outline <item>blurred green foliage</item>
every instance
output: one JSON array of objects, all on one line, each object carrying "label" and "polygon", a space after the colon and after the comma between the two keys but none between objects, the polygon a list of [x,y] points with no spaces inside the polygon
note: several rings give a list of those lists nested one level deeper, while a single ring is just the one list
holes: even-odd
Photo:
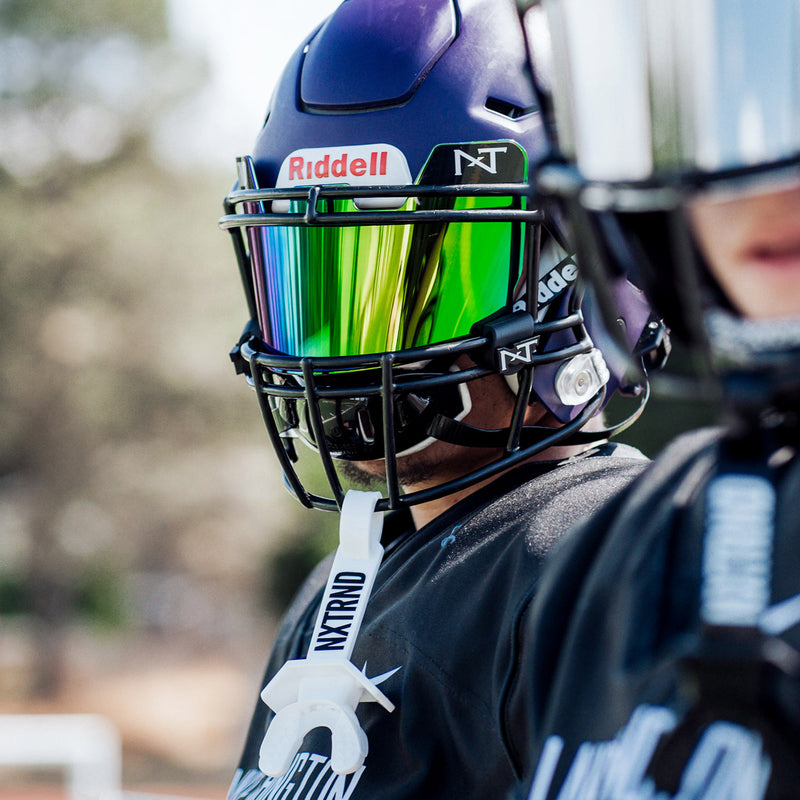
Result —
[{"label": "blurred green foliage", "polygon": [[166,13],[163,0],[139,0],[135,4],[125,0],[71,0],[67,3],[54,0],[5,0],[0,6],[0,26],[23,35],[46,35],[61,39],[86,35],[94,31],[108,32],[114,30],[125,31],[144,41],[162,40],[166,38]]},{"label": "blurred green foliage", "polygon": [[262,575],[260,567],[279,533],[292,526],[294,508],[276,473],[254,398],[234,373],[227,355],[244,322],[245,308],[230,244],[215,224],[232,177],[201,168],[171,172],[156,160],[150,143],[163,113],[200,86],[205,73],[196,56],[175,50],[168,40],[163,0],[55,3],[25,0],[0,4],[0,474],[0,614],[29,615],[37,640],[35,691],[53,695],[60,685],[62,631],[80,620],[155,627],[206,640],[229,636],[232,626],[263,625],[265,610],[254,606]]}]

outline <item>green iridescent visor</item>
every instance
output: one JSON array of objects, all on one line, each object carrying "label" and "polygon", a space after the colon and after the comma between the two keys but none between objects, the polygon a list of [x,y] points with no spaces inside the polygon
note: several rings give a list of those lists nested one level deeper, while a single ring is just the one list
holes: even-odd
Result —
[{"label": "green iridescent visor", "polygon": [[[522,223],[512,210],[508,221],[477,221],[439,221],[335,226],[329,217],[324,226],[267,225],[250,228],[251,259],[259,320],[266,344],[279,353],[295,356],[352,356],[373,354],[439,343],[469,334],[472,325],[511,305],[523,282]],[[407,198],[400,211],[448,209],[458,211],[500,209],[524,210],[526,198],[503,195],[477,196],[438,195]],[[352,198],[320,199],[323,213],[361,213]],[[304,213],[305,201],[291,200],[289,212]]]}]

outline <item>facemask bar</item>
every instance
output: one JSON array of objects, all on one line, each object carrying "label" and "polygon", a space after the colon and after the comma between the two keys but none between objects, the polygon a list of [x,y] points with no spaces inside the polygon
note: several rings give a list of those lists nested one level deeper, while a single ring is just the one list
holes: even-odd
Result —
[{"label": "facemask bar", "polygon": [[[319,359],[310,358],[300,359],[305,387],[284,387],[264,384],[256,392],[263,417],[274,448],[279,458],[288,487],[304,506],[338,511],[344,499],[344,491],[324,436],[323,422],[317,399],[339,395],[380,395],[382,399],[387,492],[387,496],[378,501],[377,510],[392,510],[425,502],[451,493],[492,476],[528,458],[535,453],[572,438],[601,407],[604,397],[604,390],[598,393],[574,420],[560,428],[550,430],[534,445],[519,447],[518,443],[523,432],[522,421],[528,400],[521,391],[517,397],[503,457],[462,477],[428,489],[401,495],[397,476],[397,455],[394,443],[394,400],[398,387],[403,391],[430,390],[432,383],[439,386],[455,384],[490,374],[491,370],[478,366],[418,382],[408,381],[396,382],[397,368],[418,360],[419,352],[408,351],[401,353],[386,353],[372,358],[364,357],[363,366],[380,368],[381,384],[333,390],[320,386],[317,379]],[[324,497],[310,492],[303,485],[294,466],[293,446],[279,433],[269,401],[270,395],[305,399],[313,432],[319,444],[318,451],[333,497]],[[425,348],[429,355],[433,349],[437,357],[449,356],[454,358],[487,342],[486,337],[472,337],[461,341]],[[257,375],[271,359],[253,349],[250,341],[241,345],[241,355],[248,362],[253,375]],[[526,368],[522,379],[526,388],[532,378],[532,368]],[[591,435],[593,440],[603,438],[603,431]],[[324,359],[326,369],[330,367],[328,359]]]},{"label": "facemask bar", "polygon": [[[333,510],[340,508],[345,494],[324,436],[318,398],[381,396],[387,495],[378,502],[378,510],[394,509],[438,498],[492,476],[556,444],[600,440],[612,430],[581,434],[580,429],[603,406],[605,390],[598,391],[575,418],[560,428],[532,428],[523,426],[535,367],[587,351],[592,345],[583,325],[578,292],[573,292],[572,308],[565,317],[535,324],[535,334],[543,344],[556,332],[572,328],[577,342],[549,353],[535,353],[529,364],[519,371],[520,386],[508,430],[484,431],[467,427],[456,433],[461,444],[495,447],[503,453],[497,460],[460,478],[425,490],[401,495],[397,479],[397,454],[395,446],[394,401],[399,392],[428,391],[438,386],[453,385],[498,371],[495,359],[498,341],[480,328],[472,335],[448,342],[396,352],[364,356],[296,358],[265,352],[252,322],[234,355],[240,370],[250,373],[270,438],[279,457],[288,487],[305,506]],[[391,187],[319,187],[271,190],[234,189],[225,202],[226,214],[219,224],[231,233],[252,314],[256,305],[245,229],[257,225],[326,225],[403,224],[446,221],[473,222],[477,219],[521,223],[526,252],[538,253],[543,212],[539,209],[527,210],[513,207],[454,210],[326,212],[320,210],[321,201],[332,197],[485,196],[528,197],[530,188],[521,184]],[[310,427],[319,447],[319,455],[332,496],[324,497],[306,490],[295,468],[294,441],[279,431],[269,397],[304,398]],[[465,371],[424,378],[417,386],[407,373],[397,373],[397,369],[444,357],[453,361],[461,354],[469,355],[481,364]],[[378,370],[381,380],[365,386],[336,389],[325,385],[324,375],[338,370]],[[538,258],[526,271],[526,307],[532,310],[531,322],[537,311]],[[274,200],[306,200],[306,212],[263,212],[264,203]],[[270,371],[286,371],[302,377],[302,386],[278,386],[263,378]],[[491,442],[475,445],[473,432],[490,436]],[[257,213],[236,213],[238,204]],[[512,314],[515,319],[528,315]]]},{"label": "facemask bar", "polygon": [[[360,226],[389,224],[408,225],[424,222],[464,222],[485,221],[530,223],[543,222],[544,218],[540,210],[508,207],[471,209],[367,210],[352,212],[326,212],[319,209],[320,200],[342,198],[357,200],[370,198],[449,197],[497,197],[526,198],[530,196],[530,187],[520,184],[464,184],[460,185],[390,186],[318,186],[275,189],[244,189],[235,187],[224,201],[225,216],[220,219],[219,226],[225,230],[257,226],[306,225],[329,226]],[[307,205],[305,212],[279,211],[236,214],[236,206],[241,203],[260,204],[278,200],[305,201]]]}]

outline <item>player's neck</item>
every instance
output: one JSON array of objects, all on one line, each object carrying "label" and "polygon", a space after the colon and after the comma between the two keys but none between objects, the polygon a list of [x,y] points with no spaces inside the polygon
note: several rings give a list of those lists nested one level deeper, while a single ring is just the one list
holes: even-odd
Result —
[{"label": "player's neck", "polygon": [[[478,489],[494,480],[493,477],[458,491],[422,504],[411,506],[410,510],[415,527],[418,530],[434,520],[461,500],[473,493]],[[408,487],[409,492],[419,489],[427,487]]]},{"label": "player's neck", "polygon": [[[410,510],[415,527],[418,530],[429,523],[448,510],[461,500],[469,496],[481,488],[487,485],[510,470],[506,470],[463,489],[418,505],[411,506]],[[528,463],[536,461],[558,461],[578,455],[588,449],[588,445],[553,447],[535,455],[521,463]],[[405,486],[408,493],[425,488],[430,488],[426,485]]]}]

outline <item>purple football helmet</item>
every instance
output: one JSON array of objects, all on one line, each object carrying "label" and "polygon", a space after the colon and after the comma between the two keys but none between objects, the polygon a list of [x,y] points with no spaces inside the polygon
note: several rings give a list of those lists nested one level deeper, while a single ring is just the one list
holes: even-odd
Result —
[{"label": "purple football helmet", "polygon": [[[340,508],[344,493],[334,462],[385,459],[386,491],[379,510],[428,501],[487,478],[555,444],[579,442],[582,428],[622,382],[622,370],[601,355],[598,330],[559,226],[545,216],[529,193],[528,169],[549,150],[542,120],[526,71],[525,48],[512,0],[432,0],[423,5],[405,0],[346,0],[295,52],[278,83],[252,155],[238,159],[238,182],[226,200],[221,226],[231,232],[252,318],[231,357],[254,387],[289,488],[306,507]],[[436,441],[497,450],[498,458],[464,476],[425,490],[402,494],[397,479],[397,460]],[[506,375],[517,399],[506,428],[486,430],[462,422],[470,409],[469,382],[493,372]],[[643,341],[648,350],[660,332],[641,294],[623,279],[612,289],[621,299],[620,321],[632,351]],[[309,489],[298,474],[296,438],[318,453],[330,488],[329,497]],[[541,403],[559,424],[551,428],[524,426],[525,409],[534,401]]]}]

